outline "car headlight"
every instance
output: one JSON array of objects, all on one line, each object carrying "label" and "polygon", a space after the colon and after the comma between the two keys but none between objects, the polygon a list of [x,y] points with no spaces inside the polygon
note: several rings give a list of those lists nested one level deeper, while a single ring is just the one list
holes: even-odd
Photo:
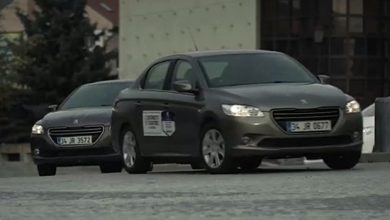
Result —
[{"label": "car headlight", "polygon": [[34,125],[32,128],[32,134],[39,135],[41,135],[45,133],[44,130],[43,126],[41,125]]},{"label": "car headlight", "polygon": [[264,117],[264,113],[259,109],[255,107],[243,105],[228,105],[224,104],[226,105],[222,105],[223,112],[227,115],[231,116],[240,117]]},{"label": "car headlight", "polygon": [[346,105],[346,113],[357,113],[361,111],[360,104],[356,101],[355,100],[348,102]]}]

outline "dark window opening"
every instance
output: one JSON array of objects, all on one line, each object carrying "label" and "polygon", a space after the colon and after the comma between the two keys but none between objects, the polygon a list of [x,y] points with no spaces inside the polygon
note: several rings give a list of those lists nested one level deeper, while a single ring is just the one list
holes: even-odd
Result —
[{"label": "dark window opening", "polygon": [[[302,62],[311,72],[318,74],[327,74],[331,76],[331,84],[340,88],[347,93],[362,101],[363,106],[373,102],[377,96],[390,96],[390,84],[388,71],[390,67],[390,8],[390,0],[261,0],[261,31],[262,49],[274,50],[283,52]],[[374,88],[372,81],[379,84]],[[366,82],[363,86],[362,81]]]},{"label": "dark window opening", "polygon": [[5,157],[6,161],[12,162],[16,162],[21,161],[21,155],[18,153],[9,153],[11,154],[6,154]]}]

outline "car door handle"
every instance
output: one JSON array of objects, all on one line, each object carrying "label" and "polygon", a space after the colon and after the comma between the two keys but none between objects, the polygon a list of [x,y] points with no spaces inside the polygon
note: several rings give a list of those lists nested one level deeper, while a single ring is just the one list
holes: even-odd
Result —
[{"label": "car door handle", "polygon": [[140,107],[141,105],[141,101],[136,101],[136,103],[135,103],[137,107]]},{"label": "car door handle", "polygon": [[169,103],[165,102],[164,104],[163,102],[163,107],[167,109],[168,107],[169,109]]}]

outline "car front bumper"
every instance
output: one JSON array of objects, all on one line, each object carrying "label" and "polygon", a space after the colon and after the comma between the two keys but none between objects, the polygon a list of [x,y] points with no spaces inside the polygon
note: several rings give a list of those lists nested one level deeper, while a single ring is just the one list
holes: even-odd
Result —
[{"label": "car front bumper", "polygon": [[326,132],[292,134],[287,132],[277,124],[269,113],[265,113],[265,117],[259,118],[242,118],[225,116],[220,122],[220,126],[227,140],[229,151],[233,157],[256,156],[261,156],[271,158],[278,158],[299,157],[303,156],[317,158],[325,155],[334,154],[345,152],[357,152],[361,151],[362,145],[362,117],[360,113],[346,114],[341,112],[338,121],[333,127],[332,131]]},{"label": "car front bumper", "polygon": [[83,146],[62,147],[55,144],[48,134],[40,135],[31,135],[31,150],[33,159],[36,164],[52,164],[58,166],[65,166],[88,165],[98,165],[104,163],[112,162],[116,162],[120,161],[121,157],[119,153],[114,151],[111,141],[111,136],[109,130],[110,129],[106,129],[101,136],[93,145]]},{"label": "car front bumper", "polygon": [[120,160],[120,155],[118,154],[108,154],[104,155],[96,155],[74,156],[62,156],[56,157],[34,156],[33,158],[35,163],[38,164],[52,164],[58,166],[78,166],[98,165],[106,163],[119,162]]}]

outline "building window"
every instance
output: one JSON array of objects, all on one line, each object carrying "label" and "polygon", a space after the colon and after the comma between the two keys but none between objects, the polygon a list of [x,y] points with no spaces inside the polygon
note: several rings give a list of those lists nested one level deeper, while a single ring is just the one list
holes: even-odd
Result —
[{"label": "building window", "polygon": [[356,33],[362,33],[363,31],[363,18],[361,17],[350,17],[349,20],[349,32]]},{"label": "building window", "polygon": [[331,38],[330,42],[330,51],[331,55],[343,55],[345,50],[344,43],[345,38]]},{"label": "building window", "polygon": [[367,51],[366,53],[366,42],[365,38],[356,38],[354,39],[350,39],[352,40],[353,48],[353,55],[363,56],[366,55]]},{"label": "building window", "polygon": [[347,26],[347,17],[334,17],[333,22],[333,33],[338,34],[344,34],[346,32]]},{"label": "building window", "polygon": [[365,59],[361,58],[355,58],[351,60],[351,71],[355,74],[353,75],[358,76],[365,77],[366,72],[366,68]]},{"label": "building window", "polygon": [[286,18],[290,17],[290,15],[289,0],[277,0],[278,2],[278,17],[281,18]]},{"label": "building window", "polygon": [[337,15],[346,15],[347,13],[347,0],[333,0],[333,13]]},{"label": "building window", "polygon": [[[331,76],[331,83],[360,100],[365,105],[373,102],[376,96],[385,96],[390,95],[390,73],[390,0],[261,0],[261,32],[262,48],[284,52],[299,60],[312,72],[316,74],[327,74]],[[380,84],[373,89],[375,83]]]},{"label": "building window", "polygon": [[344,58],[331,58],[330,63],[331,70],[331,74],[334,75],[341,76],[346,75],[347,71],[347,60]]},{"label": "building window", "polygon": [[349,14],[358,15],[363,15],[363,0],[350,0],[349,3]]},{"label": "building window", "polygon": [[299,18],[301,15],[301,1],[299,0],[292,0],[292,16],[296,18]]}]

